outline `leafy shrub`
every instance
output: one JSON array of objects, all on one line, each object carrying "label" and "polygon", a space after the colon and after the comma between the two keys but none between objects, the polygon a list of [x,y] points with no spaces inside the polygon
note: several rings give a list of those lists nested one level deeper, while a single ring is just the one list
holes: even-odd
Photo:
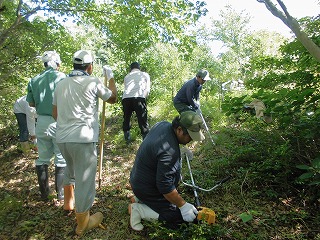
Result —
[{"label": "leafy shrub", "polygon": [[149,232],[149,236],[153,239],[158,240],[171,240],[169,239],[182,240],[186,239],[195,240],[203,240],[218,239],[226,234],[227,231],[221,226],[217,224],[209,225],[207,223],[191,224],[182,224],[178,229],[174,230],[166,228],[160,223],[156,222],[157,223],[147,224],[150,228]]},{"label": "leafy shrub", "polygon": [[297,165],[296,167],[299,169],[306,170],[304,171],[306,172],[299,176],[298,181],[302,183],[307,183],[311,185],[320,185],[320,157],[316,158],[317,159],[312,160],[310,165]]}]

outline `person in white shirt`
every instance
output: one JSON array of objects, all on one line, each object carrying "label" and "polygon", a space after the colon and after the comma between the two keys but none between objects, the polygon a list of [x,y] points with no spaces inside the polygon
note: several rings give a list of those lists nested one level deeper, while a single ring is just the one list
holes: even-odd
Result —
[{"label": "person in white shirt", "polygon": [[19,139],[21,146],[21,148],[24,154],[28,154],[30,150],[29,140],[29,136],[34,145],[35,143],[36,145],[35,124],[37,115],[36,114],[36,110],[34,107],[30,107],[28,102],[26,100],[26,96],[21,96],[23,97],[18,98],[14,104],[13,109],[15,115],[18,123],[19,131]]},{"label": "person in white shirt", "polygon": [[[66,160],[67,164],[64,181],[65,185],[65,190],[64,209],[72,210],[75,206],[77,225],[75,233],[81,237],[86,231],[99,226],[103,219],[103,215],[100,211],[90,216],[90,210],[93,204],[96,194],[95,187],[95,180],[97,165],[97,153],[96,144],[99,140],[98,101],[99,98],[108,103],[115,104],[117,97],[117,91],[112,71],[109,66],[104,66],[103,69],[105,77],[105,81],[109,83],[108,88],[103,84],[99,78],[92,76],[94,59],[91,51],[85,50],[79,50],[74,54],[73,61],[74,70],[62,81],[58,84],[55,90],[53,100],[53,110],[52,114],[57,121],[57,127],[56,140],[62,154]],[[73,199],[76,203],[73,207]]]},{"label": "person in white shirt", "polygon": [[137,62],[133,62],[130,66],[130,73],[127,74],[124,79],[124,90],[122,98],[123,116],[123,127],[124,137],[127,144],[130,143],[131,139],[130,131],[131,127],[130,120],[133,112],[135,112],[137,117],[139,126],[143,140],[149,132],[149,127],[147,114],[148,114],[147,108],[146,99],[150,92],[150,77],[148,73],[140,70],[140,64]]}]

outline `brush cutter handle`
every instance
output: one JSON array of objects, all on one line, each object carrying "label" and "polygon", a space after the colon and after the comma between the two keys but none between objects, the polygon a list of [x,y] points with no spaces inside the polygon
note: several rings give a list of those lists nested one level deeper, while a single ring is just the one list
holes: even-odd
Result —
[{"label": "brush cutter handle", "polygon": [[182,178],[181,176],[181,179],[182,183],[187,186],[191,187],[195,190],[199,190],[207,192],[209,192],[215,189],[224,183],[231,179],[231,176],[229,176],[217,182],[213,187],[209,189],[205,189],[198,186],[194,184],[189,184],[183,181]]},{"label": "brush cutter handle", "polygon": [[[194,192],[195,198],[196,200],[198,197],[197,190],[206,191],[204,192],[209,192],[213,190],[221,185],[231,179],[231,176],[228,176],[221,180],[216,183],[213,187],[209,189],[205,189],[198,186],[195,183],[193,176],[189,159],[188,155],[184,156],[186,157],[187,164],[189,171],[191,182],[191,184],[189,184],[183,181],[183,179],[182,175],[180,175],[180,179],[183,184],[187,186],[192,187]],[[181,162],[181,169],[182,167],[182,160]],[[198,205],[196,204],[195,204],[196,206]]]},{"label": "brush cutter handle", "polygon": [[232,178],[233,177],[229,176],[217,182],[217,184],[222,184],[226,182]]},{"label": "brush cutter handle", "polygon": [[229,176],[217,182],[216,185],[209,189],[205,189],[198,187],[198,189],[204,191],[208,192],[213,190],[221,185],[231,179],[231,176]]},{"label": "brush cutter handle", "polygon": [[198,112],[197,112],[201,118],[204,126],[208,134],[211,141],[214,146],[216,145],[213,139],[209,129],[204,118],[200,109],[199,110]]},{"label": "brush cutter handle", "polygon": [[196,208],[200,207],[201,205],[198,195],[197,197],[196,195],[195,199],[194,204]]}]

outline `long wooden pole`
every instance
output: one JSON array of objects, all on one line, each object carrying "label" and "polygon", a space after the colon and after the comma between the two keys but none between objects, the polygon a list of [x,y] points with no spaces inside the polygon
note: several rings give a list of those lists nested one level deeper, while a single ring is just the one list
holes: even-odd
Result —
[{"label": "long wooden pole", "polygon": [[[98,170],[99,180],[98,185],[99,189],[101,187],[102,175],[103,162],[104,148],[104,137],[105,119],[105,113],[106,103],[107,102],[103,101],[101,121],[100,139],[100,143],[99,147],[100,151],[99,156],[99,165]],[[105,76],[105,78],[105,83],[107,80]]]}]

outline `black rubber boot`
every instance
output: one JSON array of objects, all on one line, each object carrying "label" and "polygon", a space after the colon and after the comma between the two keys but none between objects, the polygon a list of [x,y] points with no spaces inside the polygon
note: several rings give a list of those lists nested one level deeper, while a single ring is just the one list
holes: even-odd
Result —
[{"label": "black rubber boot", "polygon": [[48,199],[50,189],[49,188],[48,170],[48,165],[37,165],[36,168],[36,170],[38,178],[38,182],[41,195],[41,199],[44,201],[47,201]]},{"label": "black rubber boot", "polygon": [[130,131],[125,131],[124,133],[124,137],[127,144],[129,144],[131,142],[131,138]]},{"label": "black rubber boot", "polygon": [[57,195],[57,197],[59,201],[64,199],[64,188],[63,184],[64,174],[65,167],[57,167],[56,165],[55,170],[55,188]]}]

